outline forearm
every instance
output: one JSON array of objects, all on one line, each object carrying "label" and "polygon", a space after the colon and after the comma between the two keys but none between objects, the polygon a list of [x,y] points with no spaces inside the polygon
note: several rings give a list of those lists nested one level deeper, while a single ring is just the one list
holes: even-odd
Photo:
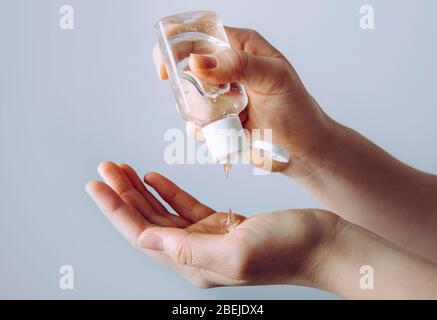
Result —
[{"label": "forearm", "polygon": [[348,224],[343,229],[335,238],[324,254],[318,256],[319,262],[319,276],[315,278],[315,286],[320,286],[348,299],[437,299],[437,266],[425,259],[407,252],[357,226]]},{"label": "forearm", "polygon": [[305,164],[305,174],[296,173],[296,166],[286,171],[287,175],[294,177],[297,182],[306,188],[313,194],[325,205],[327,209],[337,213],[344,218],[382,236],[396,244],[433,260],[437,262],[437,235],[434,230],[437,225],[437,178],[414,169],[402,163],[359,134],[332,121],[330,127],[323,135],[323,143],[310,153],[308,158],[302,160]]}]

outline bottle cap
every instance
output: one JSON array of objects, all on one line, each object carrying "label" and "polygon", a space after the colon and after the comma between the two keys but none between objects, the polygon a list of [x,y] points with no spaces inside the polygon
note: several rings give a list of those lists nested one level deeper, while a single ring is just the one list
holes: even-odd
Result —
[{"label": "bottle cap", "polygon": [[238,116],[234,116],[218,120],[207,125],[202,130],[203,134],[210,153],[213,159],[218,163],[226,164],[231,162],[243,152],[249,148],[249,144],[240,120]]},{"label": "bottle cap", "polygon": [[271,143],[267,141],[260,140],[256,140],[252,145],[253,150],[254,149],[261,150],[264,152],[264,156],[268,157],[273,160],[279,162],[284,163],[288,163],[289,161],[289,153],[287,150],[280,146]]}]

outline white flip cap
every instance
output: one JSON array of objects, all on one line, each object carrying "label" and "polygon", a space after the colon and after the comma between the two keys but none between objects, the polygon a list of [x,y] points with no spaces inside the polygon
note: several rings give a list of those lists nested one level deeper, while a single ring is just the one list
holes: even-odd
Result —
[{"label": "white flip cap", "polygon": [[233,160],[244,151],[249,148],[249,144],[240,120],[238,116],[233,116],[216,121],[203,127],[202,131],[211,156],[217,163],[228,163]]},{"label": "white flip cap", "polygon": [[[216,121],[206,126],[202,130],[203,134],[210,153],[215,162],[222,164],[231,163],[241,154],[250,147],[249,143],[246,136],[240,120],[238,116],[233,116]],[[289,163],[289,155],[288,151],[281,147],[273,144],[267,141],[257,140],[251,146],[253,149],[262,150],[265,156],[275,161],[285,163]]]},{"label": "white flip cap", "polygon": [[263,151],[265,156],[275,161],[283,163],[288,163],[289,161],[289,152],[285,149],[277,145],[275,145],[267,141],[257,140],[252,144],[252,148],[254,149],[261,150]]}]

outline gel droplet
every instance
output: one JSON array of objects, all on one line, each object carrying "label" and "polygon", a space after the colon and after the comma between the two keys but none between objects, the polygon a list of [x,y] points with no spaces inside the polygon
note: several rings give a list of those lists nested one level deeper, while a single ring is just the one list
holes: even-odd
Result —
[{"label": "gel droplet", "polygon": [[232,166],[231,164],[226,164],[225,163],[224,168],[225,177],[228,178],[231,170]]},{"label": "gel droplet", "polygon": [[225,220],[225,224],[224,233],[228,233],[232,232],[233,229],[238,226],[238,221],[235,216],[235,215],[232,210],[233,209],[229,209],[226,221]]}]

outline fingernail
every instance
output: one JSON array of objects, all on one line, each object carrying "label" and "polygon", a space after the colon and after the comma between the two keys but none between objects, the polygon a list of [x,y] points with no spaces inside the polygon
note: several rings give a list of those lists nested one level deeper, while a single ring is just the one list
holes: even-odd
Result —
[{"label": "fingernail", "polygon": [[140,246],[145,249],[155,250],[158,251],[162,251],[163,249],[163,242],[160,236],[156,235],[158,234],[146,234],[141,237],[140,242]]},{"label": "fingernail", "polygon": [[206,55],[194,54],[190,54],[193,59],[196,68],[201,69],[213,69],[217,67],[217,58],[213,55]]}]

